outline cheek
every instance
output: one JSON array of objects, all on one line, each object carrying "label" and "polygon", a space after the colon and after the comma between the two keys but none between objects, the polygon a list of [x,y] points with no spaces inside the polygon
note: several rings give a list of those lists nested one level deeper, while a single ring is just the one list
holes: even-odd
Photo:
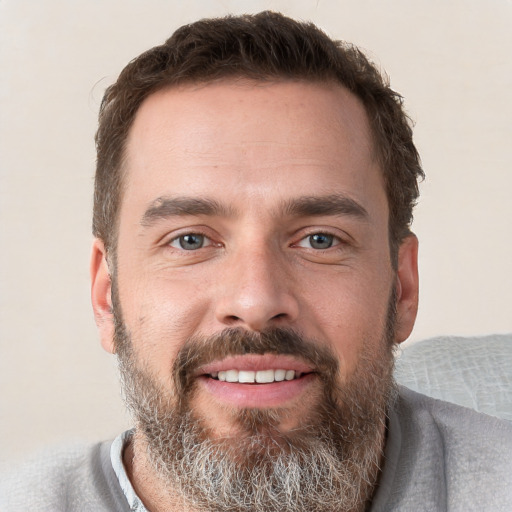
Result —
[{"label": "cheek", "polygon": [[197,333],[197,327],[208,306],[208,302],[204,295],[204,288],[189,281],[184,282],[176,279],[168,279],[161,275],[157,278],[141,275],[136,279],[125,280],[124,285],[120,283],[120,297],[124,321],[131,335],[136,354],[140,361],[144,361],[152,367],[159,367],[167,373],[177,353],[186,340],[191,336]]},{"label": "cheek", "polygon": [[[369,276],[365,279],[356,278],[346,275],[341,278],[328,280],[323,288],[312,289],[307,297],[307,302],[303,309],[305,313],[304,324],[305,332],[320,340],[325,340],[336,353],[339,359],[342,377],[349,375],[355,367],[362,351],[371,347],[376,347],[382,343],[386,333],[388,310],[392,279],[379,280],[374,276]],[[309,333],[308,323],[313,332]]]}]

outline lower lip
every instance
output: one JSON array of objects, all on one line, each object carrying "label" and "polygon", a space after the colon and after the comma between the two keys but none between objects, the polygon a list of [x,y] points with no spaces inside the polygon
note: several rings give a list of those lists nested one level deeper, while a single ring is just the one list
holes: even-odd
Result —
[{"label": "lower lip", "polygon": [[246,408],[268,408],[284,406],[289,402],[297,398],[312,384],[315,379],[315,375],[311,373],[290,381],[275,382],[266,384],[252,384],[230,383],[218,380],[205,376],[199,377],[200,384],[211,394],[220,401],[235,407]]}]

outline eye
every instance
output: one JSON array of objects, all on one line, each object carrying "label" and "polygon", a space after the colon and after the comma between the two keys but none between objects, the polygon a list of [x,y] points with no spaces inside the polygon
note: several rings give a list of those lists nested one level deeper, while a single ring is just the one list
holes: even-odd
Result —
[{"label": "eye", "polygon": [[335,236],[327,233],[315,233],[308,236],[301,240],[298,245],[301,247],[311,248],[319,250],[323,250],[328,249],[335,245],[338,245],[339,241]]},{"label": "eye", "polygon": [[204,235],[197,233],[188,233],[172,239],[169,244],[172,247],[188,251],[192,251],[197,250],[212,244],[211,240]]}]

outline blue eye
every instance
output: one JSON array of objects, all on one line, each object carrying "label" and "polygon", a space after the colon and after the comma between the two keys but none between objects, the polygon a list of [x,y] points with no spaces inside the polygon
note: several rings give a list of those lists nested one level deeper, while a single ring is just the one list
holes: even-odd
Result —
[{"label": "blue eye", "polygon": [[315,249],[327,249],[332,247],[334,240],[334,236],[329,234],[321,233],[317,233],[308,237],[309,241],[311,247]]},{"label": "blue eye", "polygon": [[339,241],[335,236],[327,233],[323,233],[315,233],[304,238],[298,243],[298,246],[312,249],[321,250],[325,250],[330,248],[336,245],[338,245]]},{"label": "blue eye", "polygon": [[200,249],[209,244],[209,239],[202,234],[192,233],[187,233],[176,238],[171,241],[169,245],[173,247],[178,248],[189,251]]}]

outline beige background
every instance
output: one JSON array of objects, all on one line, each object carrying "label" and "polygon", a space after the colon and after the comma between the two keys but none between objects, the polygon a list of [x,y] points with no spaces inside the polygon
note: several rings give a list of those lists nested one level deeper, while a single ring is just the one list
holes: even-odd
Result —
[{"label": "beige background", "polygon": [[273,9],[316,22],[333,36],[351,41],[363,47],[392,76],[392,86],[404,95],[409,112],[416,123],[416,138],[428,177],[423,187],[414,227],[421,241],[420,265],[422,280],[420,313],[412,341],[439,334],[477,334],[512,331],[512,154],[511,150],[512,88],[512,2],[508,0],[301,0],[280,1],[60,0],[0,0],[0,331],[0,465],[50,443],[79,438],[92,440],[112,437],[128,424],[119,395],[114,360],[100,349],[89,302],[88,271],[91,199],[95,156],[93,142],[98,107],[103,92],[128,60],[147,48],[164,40],[177,26],[200,17]]}]

